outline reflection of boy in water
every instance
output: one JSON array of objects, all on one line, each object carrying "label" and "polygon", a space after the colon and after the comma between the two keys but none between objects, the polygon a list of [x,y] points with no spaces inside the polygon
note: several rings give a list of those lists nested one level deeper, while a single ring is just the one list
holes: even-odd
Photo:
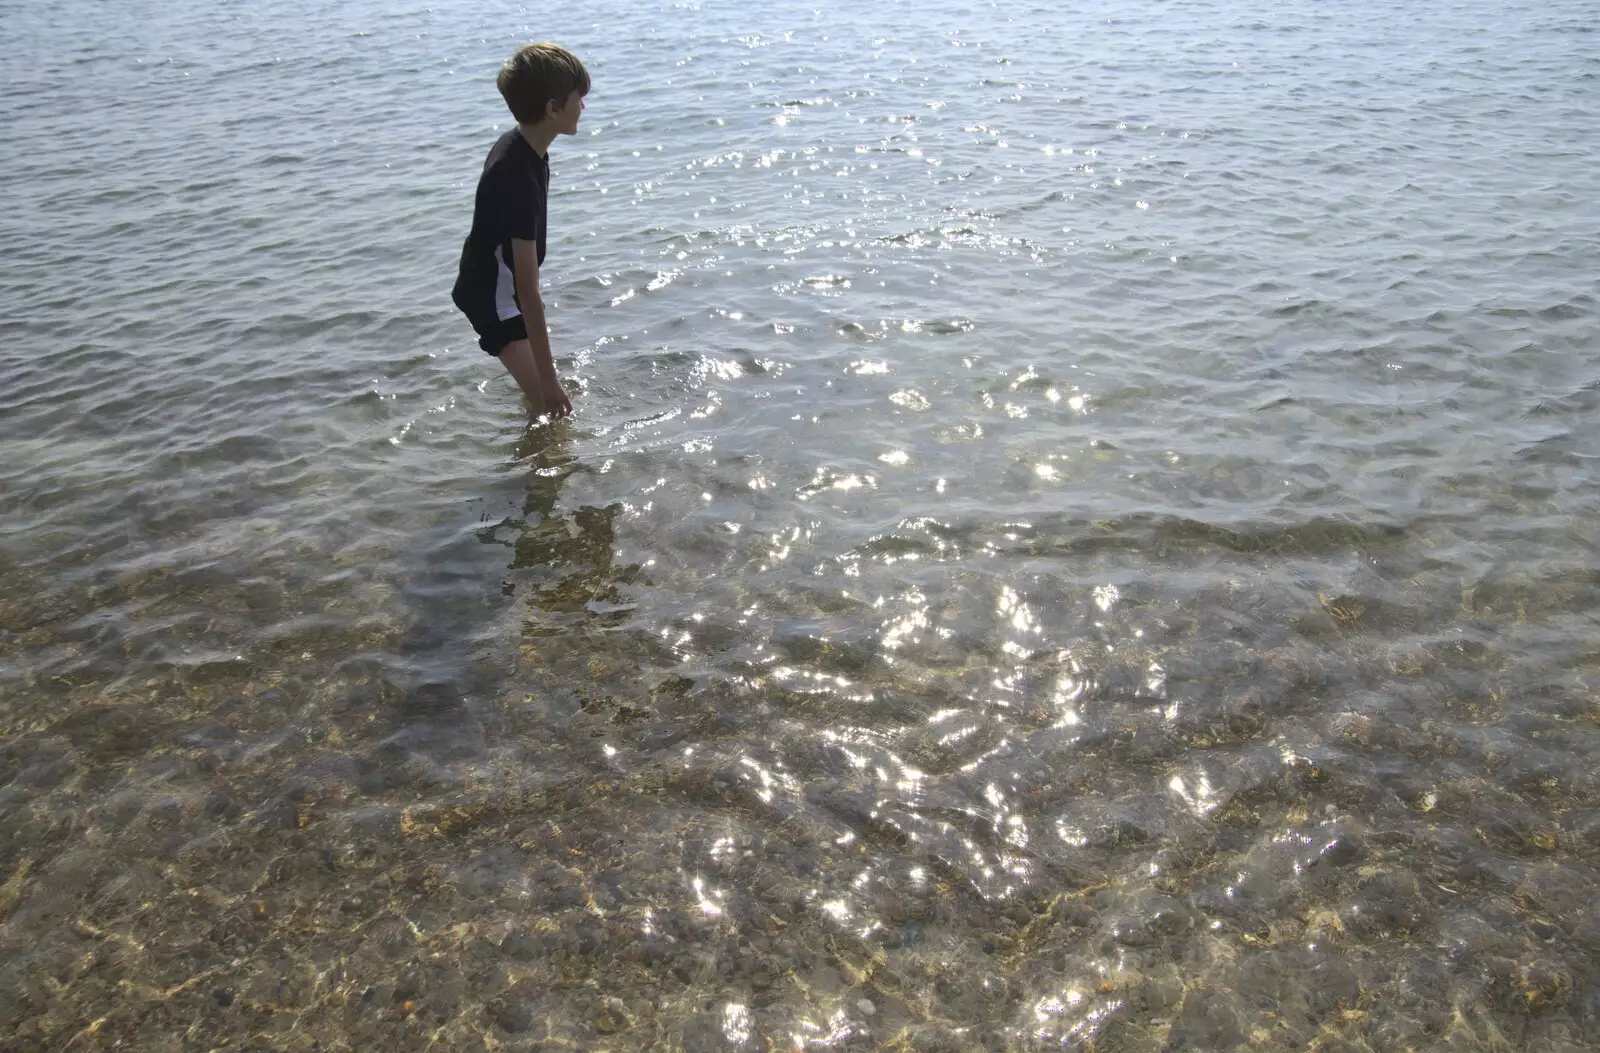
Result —
[{"label": "reflection of boy in water", "polygon": [[[509,596],[519,580],[532,605],[545,613],[542,620],[575,614],[586,620],[588,603],[617,604],[623,602],[619,586],[633,579],[640,568],[616,565],[616,521],[622,506],[613,504],[600,508],[584,505],[570,511],[557,511],[560,492],[567,479],[585,468],[571,452],[563,429],[529,431],[518,444],[517,457],[532,468],[516,536],[505,540],[500,532],[506,521],[480,533],[481,540],[510,546],[514,551],[502,590]],[[535,575],[519,576],[521,570],[537,570]]]},{"label": "reflection of boy in water", "polygon": [[534,412],[563,417],[572,413],[571,402],[556,376],[539,285],[539,268],[545,259],[547,203],[549,181],[548,148],[558,135],[575,135],[591,79],[576,55],[555,44],[531,44],[522,48],[501,68],[496,84],[518,124],[492,146],[478,183],[471,229],[464,245],[452,298],[478,333],[483,350],[498,357],[522,389]]}]

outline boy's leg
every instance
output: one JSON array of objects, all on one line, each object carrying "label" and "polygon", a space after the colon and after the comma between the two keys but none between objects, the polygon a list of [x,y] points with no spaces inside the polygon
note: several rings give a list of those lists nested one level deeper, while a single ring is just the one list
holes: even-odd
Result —
[{"label": "boy's leg", "polygon": [[530,344],[525,338],[507,343],[498,356],[505,367],[516,381],[537,416],[547,411],[544,393]]}]

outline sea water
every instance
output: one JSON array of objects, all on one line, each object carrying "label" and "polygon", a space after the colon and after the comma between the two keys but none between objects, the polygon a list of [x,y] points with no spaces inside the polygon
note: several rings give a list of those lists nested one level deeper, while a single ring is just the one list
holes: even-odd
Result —
[{"label": "sea water", "polygon": [[[1592,2],[893,3],[271,4],[8,5],[0,46],[0,1024],[15,1049],[534,1049],[1591,1049],[1600,1039],[1600,776],[1596,415],[1600,410],[1600,13]],[[509,125],[493,73],[522,41],[568,44],[594,75],[580,134],[553,145],[546,303],[574,418],[531,427],[510,382],[447,301],[483,153]]]}]

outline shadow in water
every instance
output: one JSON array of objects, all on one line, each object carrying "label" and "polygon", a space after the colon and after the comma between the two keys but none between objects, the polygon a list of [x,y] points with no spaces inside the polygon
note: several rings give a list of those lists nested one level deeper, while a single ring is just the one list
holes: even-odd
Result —
[{"label": "shadow in water", "polygon": [[[448,780],[444,767],[483,758],[512,728],[506,727],[504,699],[513,682],[520,688],[549,694],[583,675],[591,630],[613,628],[629,615],[622,588],[636,577],[639,568],[615,566],[615,521],[621,506],[559,508],[562,485],[574,474],[588,469],[573,452],[570,427],[561,424],[529,431],[515,447],[515,460],[528,466],[521,515],[469,530],[448,526],[422,547],[421,569],[401,590],[416,620],[396,649],[404,683],[389,682],[383,720],[388,725],[379,752],[404,766],[421,763]],[[492,548],[511,548],[510,562],[501,565]],[[493,575],[504,567],[498,590]]]},{"label": "shadow in water", "polygon": [[[583,619],[582,614],[603,615],[611,613],[621,602],[618,586],[634,576],[635,568],[615,568],[615,518],[622,509],[616,503],[602,508],[583,506],[568,514],[558,514],[556,507],[562,485],[571,476],[586,469],[571,452],[564,424],[545,432],[530,434],[519,447],[519,457],[529,462],[531,471],[521,519],[479,535],[482,540],[511,546],[513,554],[503,591],[508,595],[521,591],[531,609],[530,631],[541,620],[555,627]],[[503,527],[515,525],[516,535],[504,541]],[[578,614],[578,619],[558,617]]]}]

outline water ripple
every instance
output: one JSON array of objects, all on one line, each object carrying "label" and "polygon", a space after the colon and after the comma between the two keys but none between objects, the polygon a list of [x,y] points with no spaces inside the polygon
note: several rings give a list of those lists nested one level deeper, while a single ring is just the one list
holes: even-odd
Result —
[{"label": "water ripple", "polygon": [[[5,188],[0,414],[0,1014],[18,1049],[230,1042],[611,1048],[1581,1048],[1597,1043],[1600,861],[1594,488],[1596,163],[1584,3],[1418,10],[1239,5],[786,8],[693,1],[542,15],[536,28],[443,7],[14,11],[0,29]],[[581,396],[573,422],[529,430],[508,379],[476,349],[446,296],[482,152],[507,120],[490,86],[497,63],[528,35],[574,45],[596,74],[583,134],[555,148],[547,286],[558,365]]]}]

